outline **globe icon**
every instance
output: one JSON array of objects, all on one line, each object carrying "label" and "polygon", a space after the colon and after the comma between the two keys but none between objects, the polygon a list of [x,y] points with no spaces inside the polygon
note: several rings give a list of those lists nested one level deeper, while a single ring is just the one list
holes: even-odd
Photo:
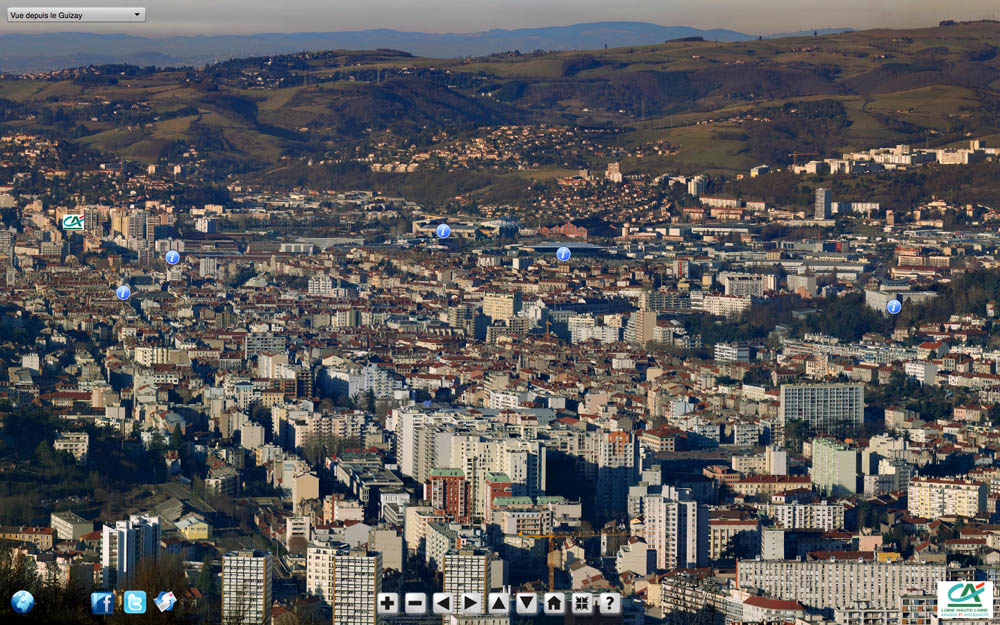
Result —
[{"label": "globe icon", "polygon": [[35,604],[35,601],[31,593],[25,590],[20,590],[11,597],[11,606],[14,611],[19,614],[27,614],[32,610]]}]

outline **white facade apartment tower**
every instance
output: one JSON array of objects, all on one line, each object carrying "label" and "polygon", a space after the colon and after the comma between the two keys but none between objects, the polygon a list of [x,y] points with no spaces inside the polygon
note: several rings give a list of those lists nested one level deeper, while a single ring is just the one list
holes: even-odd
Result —
[{"label": "white facade apartment tower", "polygon": [[811,426],[814,433],[834,433],[842,429],[857,431],[863,423],[864,407],[864,384],[782,384],[780,390],[779,420],[782,426],[794,419],[805,421]]},{"label": "white facade apartment tower", "polygon": [[446,554],[443,559],[443,592],[452,593],[456,595],[463,593],[481,593],[484,599],[489,592],[491,587],[490,573],[492,558],[491,554],[479,551],[461,551]]},{"label": "white facade apartment tower", "polygon": [[102,561],[104,584],[107,588],[128,586],[134,579],[137,568],[143,560],[159,561],[161,528],[159,516],[132,515],[128,521],[117,521],[114,527],[105,525],[102,529]]},{"label": "white facade apartment tower", "polygon": [[666,487],[667,496],[646,496],[644,503],[644,532],[647,544],[656,552],[657,569],[694,568],[707,566],[710,537],[709,512],[708,507],[694,500],[689,489],[673,489]]},{"label": "white facade apartment tower", "polygon": [[376,599],[382,588],[382,553],[363,551],[340,552],[333,559],[333,625],[376,625]]},{"label": "white facade apartment tower", "polygon": [[222,625],[270,625],[271,619],[273,560],[271,553],[259,551],[235,551],[224,555],[223,562],[222,580],[223,586],[222,617]]}]

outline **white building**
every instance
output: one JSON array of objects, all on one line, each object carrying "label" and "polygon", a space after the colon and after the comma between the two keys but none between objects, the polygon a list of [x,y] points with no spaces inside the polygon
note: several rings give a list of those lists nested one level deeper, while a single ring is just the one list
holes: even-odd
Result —
[{"label": "white building", "polygon": [[381,591],[382,573],[382,557],[380,553],[372,551],[351,550],[343,544],[311,545],[307,552],[306,588],[308,593],[318,596],[325,604],[333,608],[333,624],[338,625],[374,625],[376,621],[376,596]]},{"label": "white building", "polygon": [[494,560],[491,553],[480,550],[461,550],[457,552],[445,554],[441,568],[443,575],[442,591],[458,596],[462,593],[480,593],[483,597],[484,606],[486,596],[492,588],[491,579],[491,567]]},{"label": "white building", "polygon": [[773,520],[780,527],[792,529],[820,529],[828,531],[839,530],[845,528],[845,508],[843,504],[830,503],[825,500],[817,504],[792,503],[788,504],[766,504],[758,508],[761,514]]},{"label": "white building", "polygon": [[750,362],[750,347],[731,343],[717,343],[714,348],[714,359],[718,362]]},{"label": "white building", "polygon": [[71,454],[79,463],[83,464],[87,462],[89,447],[89,435],[85,432],[59,432],[53,444],[53,448],[57,451],[64,451]]},{"label": "white building", "polygon": [[784,426],[791,420],[801,420],[807,422],[814,432],[825,432],[832,433],[844,428],[856,430],[863,424],[864,400],[864,384],[782,384],[780,390],[779,422]]},{"label": "white building", "polygon": [[129,586],[134,580],[137,569],[143,561],[149,560],[155,562],[159,560],[161,529],[160,518],[155,516],[132,515],[128,521],[117,521],[114,527],[102,526],[102,563],[104,583],[106,587],[114,587],[123,588]]},{"label": "white building", "polygon": [[[762,274],[751,274],[741,273],[723,272],[719,274],[719,280],[724,288],[725,295],[729,296],[746,297],[762,297],[766,290],[772,290],[775,282],[774,276],[766,276]],[[764,278],[770,278],[767,282]]]},{"label": "white building", "polygon": [[643,503],[644,511],[644,535],[649,547],[656,552],[656,564],[658,569],[697,568],[707,565],[710,539],[709,513],[708,507],[695,501],[689,489],[673,489],[665,486],[666,494],[646,496]]},{"label": "white building", "polygon": [[712,315],[721,316],[728,318],[734,318],[738,317],[748,310],[749,310],[752,304],[752,298],[744,296],[714,295],[705,295],[702,301],[702,310]]},{"label": "white building", "polygon": [[234,551],[226,554],[223,558],[222,585],[223,590],[222,607],[222,625],[270,625],[271,619],[273,564],[272,556],[269,552],[255,551]]},{"label": "white building", "polygon": [[330,276],[324,275],[312,276],[308,281],[308,294],[314,296],[325,296],[330,295],[333,289],[334,281]]},{"label": "white building", "polygon": [[908,511],[915,516],[928,519],[934,519],[942,516],[953,515],[969,518],[986,513],[989,485],[981,482],[925,478],[915,478],[910,481],[907,493]]},{"label": "white building", "polygon": [[404,388],[402,381],[392,375],[389,371],[374,364],[369,364],[363,367],[354,367],[346,368],[328,367],[324,369],[320,382],[326,392],[339,395],[345,394],[350,397],[363,397],[370,391],[374,392],[376,398],[382,399],[391,397],[394,391]]},{"label": "white building", "polygon": [[861,467],[860,456],[857,449],[851,449],[839,441],[823,438],[813,440],[812,449],[812,481],[819,492],[825,495],[845,496],[858,493],[857,483]]},{"label": "white building", "polygon": [[740,588],[762,590],[767,596],[783,600],[798,601],[806,606],[819,610],[853,607],[865,602],[874,607],[897,607],[901,595],[913,589],[936,593],[936,583],[947,579],[947,566],[943,564],[930,564],[903,562],[894,563],[851,559],[844,560],[791,561],[787,560],[741,560],[737,566],[737,583]]},{"label": "white building", "polygon": [[698,197],[706,191],[707,185],[707,178],[702,175],[696,175],[689,180],[687,184],[687,190],[688,194],[694,197]]}]

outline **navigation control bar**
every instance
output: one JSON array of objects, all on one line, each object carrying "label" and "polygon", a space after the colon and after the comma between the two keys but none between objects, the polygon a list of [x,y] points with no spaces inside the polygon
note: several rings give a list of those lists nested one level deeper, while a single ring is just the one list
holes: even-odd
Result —
[{"label": "navigation control bar", "polygon": [[142,7],[12,7],[7,9],[7,22],[28,23],[40,24],[44,23],[115,22],[146,22],[146,9]]},{"label": "navigation control bar", "polygon": [[398,593],[378,593],[375,610],[379,616],[427,615],[429,598],[431,612],[435,615],[509,615],[512,610],[519,616],[543,614],[550,615],[564,615],[569,613],[579,616],[590,616],[596,613],[603,615],[622,615],[622,598],[619,593],[607,592],[598,594],[553,592],[540,595],[535,593],[518,593],[512,596],[506,593],[490,593],[485,597],[480,593],[451,593],[437,592],[429,596],[423,593],[406,592],[401,603]]}]

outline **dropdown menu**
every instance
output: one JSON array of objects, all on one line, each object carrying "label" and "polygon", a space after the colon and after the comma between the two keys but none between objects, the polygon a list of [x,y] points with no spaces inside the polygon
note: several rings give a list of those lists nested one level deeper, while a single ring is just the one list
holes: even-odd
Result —
[{"label": "dropdown menu", "polygon": [[12,7],[7,9],[7,22],[42,24],[47,23],[59,23],[140,22],[146,22],[146,9],[142,7]]}]

